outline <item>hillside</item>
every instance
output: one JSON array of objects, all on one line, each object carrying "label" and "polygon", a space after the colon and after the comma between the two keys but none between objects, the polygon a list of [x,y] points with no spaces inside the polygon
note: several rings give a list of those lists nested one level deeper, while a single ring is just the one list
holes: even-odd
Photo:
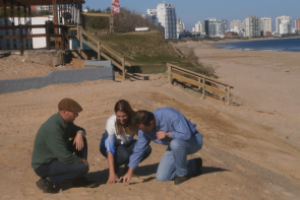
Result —
[{"label": "hillside", "polygon": [[173,63],[180,66],[187,68],[193,71],[211,76],[214,76],[213,72],[209,68],[205,68],[197,63],[197,59],[193,55],[193,54],[183,57],[179,51],[174,49],[169,43],[168,41],[163,38],[163,34],[158,30],[152,30],[148,32],[136,32],[122,33],[109,35],[109,34],[97,36],[102,42],[110,47],[123,56],[133,64],[133,67],[129,68],[128,71],[136,72],[149,73],[155,73],[164,72],[166,69],[166,63]]}]

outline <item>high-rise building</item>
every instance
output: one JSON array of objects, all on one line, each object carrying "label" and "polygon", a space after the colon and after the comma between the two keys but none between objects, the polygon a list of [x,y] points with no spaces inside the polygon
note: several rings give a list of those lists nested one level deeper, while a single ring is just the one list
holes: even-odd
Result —
[{"label": "high-rise building", "polygon": [[233,20],[232,22],[231,20],[230,27],[231,31],[234,30],[239,30],[239,32],[242,28],[242,22],[239,20]]},{"label": "high-rise building", "polygon": [[293,31],[291,31],[292,29],[291,24],[289,20],[281,20],[279,27],[279,34],[289,34]]},{"label": "high-rise building", "polygon": [[171,4],[162,3],[157,5],[157,18],[159,23],[163,28],[164,26],[164,35],[165,39],[176,39],[177,37],[177,27],[175,7]]},{"label": "high-rise building", "polygon": [[195,32],[200,33],[205,33],[205,27],[204,23],[203,23],[200,21],[198,21],[195,25]]},{"label": "high-rise building", "polygon": [[254,15],[248,15],[248,17],[246,18],[244,22],[245,28],[245,36],[248,37],[257,37],[261,36],[259,26],[260,19],[258,18]]},{"label": "high-rise building", "polygon": [[264,17],[262,18],[260,18],[259,25],[261,33],[261,36],[266,36],[270,33],[272,33],[272,18]]},{"label": "high-rise building", "polygon": [[280,30],[280,24],[283,20],[287,20],[291,25],[291,17],[287,16],[279,16],[281,17],[277,17],[276,20],[276,32],[278,32],[279,34]]},{"label": "high-rise building", "polygon": [[[157,25],[163,27],[164,29],[164,38],[167,39],[176,39],[178,34],[176,33],[178,32],[177,27],[177,22],[175,8],[172,4],[166,4],[165,2],[161,4],[158,4],[156,9],[147,9],[147,15],[143,17],[148,18],[152,18]],[[184,25],[185,24],[181,25],[184,26]]]},{"label": "high-rise building", "polygon": [[177,18],[177,38],[179,38],[180,33],[186,32],[185,31],[185,24],[181,22],[179,18]]},{"label": "high-rise building", "polygon": [[227,29],[228,25],[228,21],[226,20],[219,20],[212,18],[205,20],[205,32],[207,36],[214,37],[219,37],[223,38]]},{"label": "high-rise building", "polygon": [[296,30],[300,30],[300,18],[299,18],[295,20],[295,28]]}]

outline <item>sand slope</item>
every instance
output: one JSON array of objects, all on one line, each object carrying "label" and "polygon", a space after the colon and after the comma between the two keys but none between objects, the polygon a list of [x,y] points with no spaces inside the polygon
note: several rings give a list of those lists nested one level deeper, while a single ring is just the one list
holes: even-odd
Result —
[{"label": "sand slope", "polygon": [[[150,77],[151,81],[107,81],[103,80],[73,84],[58,84],[39,89],[0,95],[0,154],[2,158],[0,165],[0,199],[143,199],[263,199],[298,199],[300,182],[299,163],[300,148],[277,134],[281,121],[281,116],[267,114],[245,106],[239,107],[228,106],[223,102],[208,98],[204,100],[200,98],[187,93],[176,87],[168,84],[165,75],[161,74]],[[152,110],[166,106],[170,106],[180,110],[188,119],[197,124],[197,128],[204,136],[204,146],[202,150],[188,158],[202,157],[204,162],[204,174],[193,178],[177,187],[171,182],[158,182],[155,178],[155,171],[166,147],[151,142],[153,150],[149,158],[142,163],[138,169],[139,179],[132,179],[129,185],[125,187],[120,183],[113,185],[105,185],[108,175],[108,167],[106,159],[99,152],[99,144],[104,131],[107,118],[112,115],[115,102],[121,98],[129,101],[135,110],[140,109]],[[102,184],[96,189],[73,188],[53,195],[49,194],[44,194],[34,185],[38,178],[30,166],[34,137],[39,127],[51,115],[57,112],[57,103],[64,97],[74,98],[82,105],[83,111],[74,122],[86,129],[89,148],[90,178],[96,180]],[[265,119],[260,123],[248,116],[258,119]],[[265,121],[271,121],[272,125],[265,125]]]}]

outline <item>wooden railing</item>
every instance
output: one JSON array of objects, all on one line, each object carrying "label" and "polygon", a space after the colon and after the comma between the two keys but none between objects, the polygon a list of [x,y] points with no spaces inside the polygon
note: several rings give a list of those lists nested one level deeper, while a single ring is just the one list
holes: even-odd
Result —
[{"label": "wooden railing", "polygon": [[[46,47],[49,51],[50,47],[50,38],[59,38],[61,42],[60,41],[60,46],[57,48],[61,48],[63,50],[69,49],[68,32],[68,28],[67,26],[59,25],[55,25],[46,23],[45,25],[28,25],[8,26],[0,27],[0,30],[14,30],[18,29],[20,34],[16,35],[6,35],[0,36],[0,41],[1,39],[5,39],[7,40],[11,39],[16,40],[14,39],[19,39],[19,49],[21,53],[22,56],[25,48],[26,49],[24,46],[24,42],[23,39],[25,38],[46,37]],[[28,29],[31,30],[35,28],[45,28],[45,34],[23,34],[23,29],[27,30],[24,32],[28,32]],[[52,29],[53,28],[60,29],[60,34],[50,34],[50,29]],[[4,49],[3,48],[2,49],[0,45],[0,50]],[[13,50],[9,48],[8,48],[7,50]],[[9,41],[6,42],[9,44]],[[6,45],[9,46],[11,45]]]},{"label": "wooden railing", "polygon": [[[191,84],[192,85],[198,87],[199,90],[202,90],[202,98],[204,99],[206,95],[204,94],[207,92],[211,94],[218,95],[219,97],[223,97],[227,99],[227,104],[230,105],[230,97],[231,99],[230,89],[234,88],[228,84],[215,79],[195,72],[177,66],[169,63],[167,63],[168,71],[168,77],[169,83],[173,84],[172,83],[175,79],[182,82]],[[188,77],[187,77],[183,75],[188,75]]]},{"label": "wooden railing", "polygon": [[96,52],[98,56],[98,60],[101,60],[101,56],[105,58],[107,60],[109,60],[117,67],[122,71],[122,76],[124,81],[126,77],[126,73],[125,66],[131,66],[131,63],[130,63],[122,56],[117,53],[112,49],[102,43],[99,39],[92,35],[80,26],[75,27],[77,28],[73,27],[69,29],[72,31],[76,30],[77,32],[75,35],[79,42],[78,49],[78,53],[82,55],[85,55],[82,51],[83,43],[85,44]]}]

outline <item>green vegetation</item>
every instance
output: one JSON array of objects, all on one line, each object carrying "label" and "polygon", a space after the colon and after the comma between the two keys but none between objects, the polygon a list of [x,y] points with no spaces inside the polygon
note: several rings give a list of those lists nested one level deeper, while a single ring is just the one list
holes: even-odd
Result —
[{"label": "green vegetation", "polygon": [[148,32],[133,32],[118,34],[111,34],[101,35],[97,36],[102,42],[127,59],[133,66],[130,68],[128,68],[128,72],[156,73],[160,73],[165,72],[167,68],[165,63],[171,63],[181,67],[186,68],[192,71],[210,76],[214,76],[215,77],[212,71],[203,67],[197,63],[197,58],[192,55],[185,58],[181,58],[180,56],[171,46],[164,38],[162,33],[158,30],[152,30]]}]

